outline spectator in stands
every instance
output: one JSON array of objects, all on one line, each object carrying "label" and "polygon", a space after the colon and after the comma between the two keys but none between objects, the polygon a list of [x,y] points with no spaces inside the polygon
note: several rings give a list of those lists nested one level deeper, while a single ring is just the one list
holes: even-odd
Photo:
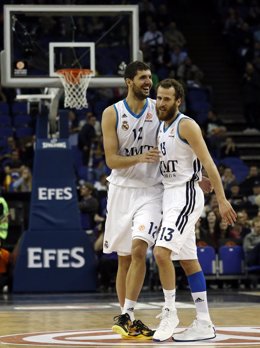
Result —
[{"label": "spectator in stands", "polygon": [[[93,229],[97,221],[100,222],[100,217],[98,213],[99,211],[99,202],[97,198],[93,196],[94,191],[94,187],[91,183],[87,182],[84,183],[80,185],[80,198],[78,206],[81,213],[88,214],[90,223],[90,229]],[[104,220],[102,217],[102,221]]]},{"label": "spectator in stands", "polygon": [[105,174],[101,174],[98,180],[94,183],[94,187],[98,192],[99,194],[99,191],[104,191],[106,195],[108,188],[107,175]]},{"label": "spectator in stands", "polygon": [[[87,123],[88,123],[90,118],[94,117],[96,118],[95,122],[94,126],[96,134],[97,137],[101,136],[101,124],[99,120],[97,119],[95,115],[92,111],[88,111],[86,114],[86,115],[85,119],[82,119],[79,123],[79,130]],[[106,96],[104,96],[102,97],[106,99]]]},{"label": "spectator in stands", "polygon": [[230,245],[230,239],[228,238],[230,229],[230,226],[224,220],[220,220],[218,223],[216,230],[217,240],[217,248],[218,248],[223,245]]},{"label": "spectator in stands", "polygon": [[170,59],[170,55],[165,45],[158,45],[157,50],[157,54],[154,60],[154,64],[151,66],[152,70],[152,71],[156,71],[156,75],[158,76],[158,80],[156,81],[157,82],[153,81],[153,85],[156,87],[159,81],[157,81],[165,78],[168,77],[169,73],[170,65],[171,67]]},{"label": "spectator in stands", "polygon": [[22,166],[20,173],[20,175],[18,179],[12,182],[11,186],[11,190],[14,192],[31,192],[32,190],[32,174],[30,168],[26,167],[27,166]]},{"label": "spectator in stands", "polygon": [[157,46],[159,45],[163,45],[164,41],[163,35],[162,32],[157,29],[157,25],[154,21],[150,23],[148,28],[145,32],[142,39],[142,49],[143,49],[146,60],[150,61],[153,63],[156,58],[157,52]]},{"label": "spectator in stands", "polygon": [[229,201],[236,210],[238,209],[242,209],[246,203],[247,202],[247,198],[242,194],[241,193],[239,184],[235,181],[231,183],[229,188],[229,192],[227,192],[227,197]]},{"label": "spectator in stands", "polygon": [[215,193],[211,193],[208,198],[206,196],[207,200],[204,206],[204,211],[202,215],[201,216],[202,218],[206,218],[207,214],[211,211],[216,211],[214,210],[218,209],[218,204],[217,199]]},{"label": "spectator in stands", "polygon": [[78,132],[79,130],[79,124],[77,115],[75,111],[71,109],[71,110],[68,111],[68,120],[69,130],[69,134],[73,134]]},{"label": "spectator in stands", "polygon": [[253,46],[253,34],[251,29],[248,23],[244,21],[238,29],[237,27],[236,38],[238,50],[237,55],[238,53],[239,63],[238,61],[239,67],[241,66],[243,70],[246,62],[251,60],[252,58],[252,53],[251,53]]},{"label": "spectator in stands", "polygon": [[139,10],[141,15],[145,15],[149,14],[152,15],[156,13],[156,10],[154,5],[153,2],[152,2],[148,0],[141,0],[139,3]]},{"label": "spectator in stands", "polygon": [[170,64],[169,68],[173,70],[176,76],[179,66],[185,61],[188,56],[188,53],[179,46],[176,45],[172,43],[170,43],[169,46]]},{"label": "spectator in stands", "polygon": [[20,177],[20,169],[14,170],[11,169],[8,165],[4,167],[5,176],[4,178],[3,185],[4,191],[9,192],[13,192],[13,185]]},{"label": "spectator in stands", "polygon": [[4,197],[1,194],[0,196],[0,250],[3,245],[3,241],[6,240],[7,236],[8,236],[9,220],[9,209],[8,204]]},{"label": "spectator in stands", "polygon": [[257,205],[256,200],[258,195],[259,197],[260,193],[260,180],[255,180],[252,187],[253,194],[248,196],[248,198],[249,202],[253,205]]},{"label": "spectator in stands", "polygon": [[166,3],[160,3],[158,7],[156,9],[156,18],[158,25],[158,29],[164,33],[165,35],[165,28],[172,20],[172,14],[170,10],[169,12],[168,5],[167,7]]},{"label": "spectator in stands", "polygon": [[245,69],[245,71],[242,82],[243,86],[243,96],[244,112],[244,116],[246,123],[246,127],[245,132],[255,132],[260,131],[260,119],[259,115],[260,109],[260,97],[259,99],[260,91],[260,74],[256,70],[254,66],[251,62],[247,62]]},{"label": "spectator in stands", "polygon": [[191,58],[188,55],[183,62],[178,66],[177,73],[177,78],[185,85],[191,87],[202,87],[203,83],[204,74],[200,68],[192,62]]},{"label": "spectator in stands", "polygon": [[237,212],[237,220],[235,224],[229,228],[228,238],[236,244],[238,245],[242,245],[245,237],[249,232],[250,234],[251,227],[248,222],[248,217],[246,211],[242,210]]},{"label": "spectator in stands", "polygon": [[33,169],[33,165],[35,146],[36,137],[34,134],[33,136],[29,136],[22,139],[20,139],[19,143],[20,157],[23,164],[27,166],[32,170]]},{"label": "spectator in stands", "polygon": [[186,39],[180,30],[177,29],[177,26],[175,21],[171,21],[166,28],[166,29],[164,32],[164,34],[165,44],[170,45],[177,46],[181,48],[183,48],[185,47],[187,43]]},{"label": "spectator in stands", "polygon": [[0,291],[3,291],[6,285],[7,286],[9,287],[11,283],[10,274],[10,252],[7,250],[1,247],[1,244],[0,247]]},{"label": "spectator in stands", "polygon": [[20,168],[23,164],[20,157],[20,153],[18,149],[14,149],[11,153],[8,160],[8,164],[10,167],[12,171],[19,171]]},{"label": "spectator in stands", "polygon": [[214,211],[209,211],[207,214],[206,218],[201,219],[200,232],[200,241],[202,241],[207,245],[209,245],[215,248],[217,248],[218,244],[217,225],[218,227],[219,221]]},{"label": "spectator in stands", "polygon": [[250,25],[250,26],[254,26],[259,24],[260,22],[260,5],[258,1],[259,0],[253,0],[249,3],[248,8],[248,13],[247,20]]},{"label": "spectator in stands", "polygon": [[8,137],[7,140],[8,152],[11,152],[17,150],[17,144],[15,138],[11,136],[12,137]]},{"label": "spectator in stands", "polygon": [[94,115],[90,115],[88,119],[86,124],[83,126],[79,132],[78,139],[78,148],[81,150],[82,154],[82,159],[83,165],[88,166],[90,158],[92,146],[94,143],[96,139],[96,133],[95,128],[96,118]]},{"label": "spectator in stands", "polygon": [[68,117],[69,135],[69,142],[71,146],[76,146],[78,143],[78,139],[79,125],[78,118],[76,112],[73,110],[69,110],[68,113]]},{"label": "spectator in stands", "polygon": [[252,231],[248,234],[245,237],[243,243],[243,247],[245,254],[246,262],[248,266],[252,266],[255,265],[260,266],[260,217],[258,216],[253,219]]},{"label": "spectator in stands", "polygon": [[203,129],[205,130],[207,143],[213,155],[214,156],[218,158],[220,157],[220,152],[221,144],[225,136],[226,132],[226,128],[223,122],[219,117],[215,111],[211,110],[209,110],[206,121],[203,125]]},{"label": "spectator in stands", "polygon": [[239,157],[239,150],[238,150],[234,141],[232,137],[228,137],[224,140],[226,141],[221,145],[220,153],[220,157],[222,158],[229,157]]},{"label": "spectator in stands", "polygon": [[233,173],[232,169],[230,167],[226,167],[224,170],[224,172],[221,178],[225,191],[230,191],[230,186],[236,182],[236,178],[234,174]]},{"label": "spectator in stands", "polygon": [[260,183],[260,174],[258,166],[254,165],[252,165],[249,167],[249,171],[247,176],[245,180],[240,184],[241,190],[241,191],[244,195],[248,196],[253,193],[252,188],[255,181],[259,181]]}]

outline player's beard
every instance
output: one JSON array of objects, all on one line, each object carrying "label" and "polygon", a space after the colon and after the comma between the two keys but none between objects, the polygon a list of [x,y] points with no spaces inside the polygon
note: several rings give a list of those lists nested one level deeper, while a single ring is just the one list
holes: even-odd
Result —
[{"label": "player's beard", "polygon": [[144,93],[140,87],[136,87],[136,85],[133,85],[133,92],[136,98],[140,100],[144,100],[145,99],[149,96],[150,92],[150,88],[149,87],[149,91],[148,93]]},{"label": "player's beard", "polygon": [[159,120],[168,122],[174,119],[176,114],[177,114],[177,110],[178,108],[177,103],[175,103],[167,110],[163,110],[161,111],[156,105],[156,110]]}]

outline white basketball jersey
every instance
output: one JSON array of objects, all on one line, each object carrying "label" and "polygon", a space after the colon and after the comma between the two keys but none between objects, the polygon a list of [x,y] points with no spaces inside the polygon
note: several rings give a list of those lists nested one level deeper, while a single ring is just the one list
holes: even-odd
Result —
[{"label": "white basketball jersey", "polygon": [[[117,133],[119,145],[119,154],[123,156],[131,156],[144,153],[157,146],[157,138],[159,126],[160,123],[157,117],[155,106],[155,100],[147,98],[143,110],[137,115],[131,111],[125,99],[118,102],[114,105],[117,117]],[[159,163],[139,163],[128,168],[120,169],[113,169],[110,176],[108,177],[108,181],[116,185],[131,187],[146,187],[161,183],[161,177],[159,169]]]},{"label": "white basketball jersey", "polygon": [[184,118],[192,119],[183,114],[179,113],[177,117],[171,125],[167,127],[163,121],[161,124],[158,136],[159,148],[162,154],[160,162],[160,170],[163,177],[164,188],[180,186],[190,181],[200,181],[202,177],[202,168],[201,163],[188,143],[184,140],[180,138],[178,129],[180,121]]}]

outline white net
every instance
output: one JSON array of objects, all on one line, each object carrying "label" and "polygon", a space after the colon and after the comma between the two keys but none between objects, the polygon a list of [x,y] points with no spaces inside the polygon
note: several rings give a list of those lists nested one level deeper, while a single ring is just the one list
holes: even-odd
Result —
[{"label": "white net", "polygon": [[60,78],[64,88],[64,107],[74,108],[78,110],[88,107],[87,96],[87,91],[91,77],[93,76],[93,71],[86,69],[63,69],[56,72]]}]

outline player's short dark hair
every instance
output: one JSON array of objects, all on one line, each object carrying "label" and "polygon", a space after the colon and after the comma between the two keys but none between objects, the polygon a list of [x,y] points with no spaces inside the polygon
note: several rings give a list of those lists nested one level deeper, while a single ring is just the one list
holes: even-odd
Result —
[{"label": "player's short dark hair", "polygon": [[175,90],[175,98],[178,99],[184,100],[185,96],[185,94],[183,86],[180,82],[175,79],[168,78],[159,82],[156,88],[158,90],[159,86],[160,87],[167,89],[171,88],[172,86]]},{"label": "player's short dark hair", "polygon": [[125,80],[128,78],[132,80],[133,80],[136,75],[138,71],[149,70],[151,70],[150,66],[147,64],[141,61],[135,61],[130,63],[126,66],[124,74],[124,78]]}]

